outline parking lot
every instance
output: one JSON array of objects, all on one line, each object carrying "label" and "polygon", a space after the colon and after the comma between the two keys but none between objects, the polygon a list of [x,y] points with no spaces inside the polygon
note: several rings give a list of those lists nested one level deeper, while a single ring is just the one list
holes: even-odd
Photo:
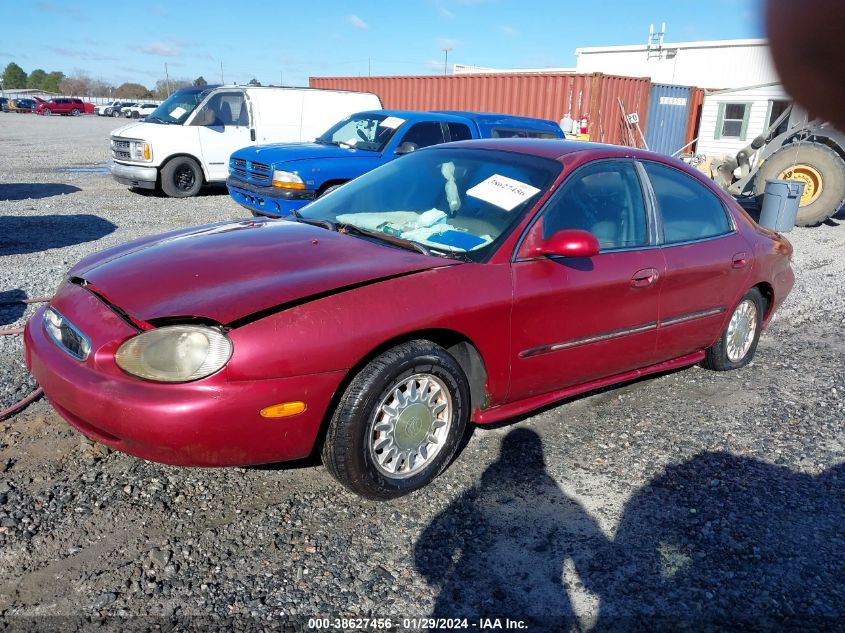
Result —
[{"label": "parking lot", "polygon": [[[145,616],[132,622],[146,627],[174,617],[208,630],[218,618],[231,618],[239,628],[308,628],[308,617],[390,618],[395,630],[426,628],[410,618],[469,618],[469,628],[484,629],[480,617],[524,620],[531,630],[612,630],[638,624],[661,630],[718,628],[728,622],[808,630],[832,627],[845,616],[845,457],[845,217],[791,232],[797,286],[760,341],[754,363],[736,372],[716,373],[693,367],[580,397],[508,423],[474,430],[455,462],[434,484],[400,500],[379,504],[347,493],[316,461],[250,469],[185,469],[150,463],[94,445],[64,423],[43,399],[0,425],[0,615],[12,623],[58,615],[83,620],[108,615]],[[207,190],[197,198],[175,199],[127,190],[108,175],[108,134],[118,123],[105,117],[66,118],[4,114],[0,116],[0,301],[49,296],[70,266],[86,255],[138,237],[192,225],[246,216],[221,188]],[[0,410],[33,389],[25,371],[20,335],[0,337]],[[21,327],[35,307],[0,305],[0,329]]]}]

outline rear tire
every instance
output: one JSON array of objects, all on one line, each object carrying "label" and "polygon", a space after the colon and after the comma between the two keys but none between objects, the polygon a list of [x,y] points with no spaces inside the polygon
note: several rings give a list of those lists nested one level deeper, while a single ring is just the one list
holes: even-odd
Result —
[{"label": "rear tire", "polygon": [[754,191],[760,209],[762,209],[763,196],[767,179],[775,179],[795,165],[806,165],[812,168],[821,178],[818,196],[810,202],[799,208],[796,222],[796,226],[812,226],[817,225],[831,217],[840,209],[845,201],[845,161],[832,149],[819,143],[808,142],[796,148],[794,144],[781,148],[765,160],[756,177]]},{"label": "rear tire", "polygon": [[196,160],[188,157],[178,157],[169,161],[161,170],[161,187],[166,196],[177,198],[193,197],[198,193],[202,185],[203,179],[202,171]]},{"label": "rear tire", "polygon": [[746,365],[753,359],[759,340],[764,315],[767,303],[756,287],[750,289],[742,298],[735,308],[728,323],[717,342],[706,350],[706,358],[701,364],[706,368],[716,371],[725,371],[737,369]]},{"label": "rear tire", "polygon": [[74,116],[79,116],[80,114],[80,110],[76,108],[74,108],[73,110],[72,108],[71,115]]},{"label": "rear tire", "polygon": [[430,483],[451,461],[463,437],[470,410],[469,388],[466,377],[455,359],[443,348],[429,341],[414,340],[389,349],[366,365],[350,383],[339,402],[328,427],[321,451],[323,462],[331,474],[348,489],[369,499],[386,500],[405,495]]}]

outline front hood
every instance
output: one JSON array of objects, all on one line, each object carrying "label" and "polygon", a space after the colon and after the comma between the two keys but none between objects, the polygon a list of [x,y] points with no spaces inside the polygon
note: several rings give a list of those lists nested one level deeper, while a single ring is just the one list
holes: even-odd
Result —
[{"label": "front hood", "polygon": [[214,224],[142,240],[88,257],[75,266],[69,274],[87,281],[92,290],[138,321],[147,321],[169,317],[198,317],[226,324],[258,312],[352,286],[450,264],[442,259],[403,250],[313,226],[284,220],[249,221]]},{"label": "front hood", "polygon": [[371,157],[377,155],[376,152],[315,143],[280,143],[243,148],[232,156],[242,159],[270,164],[276,164],[293,161],[320,159],[347,158],[354,157]]},{"label": "front hood", "polygon": [[120,127],[109,133],[113,137],[133,138],[153,142],[163,136],[174,138],[174,134],[189,134],[189,128],[182,125],[172,124],[163,124],[151,123],[143,121],[138,121]]}]

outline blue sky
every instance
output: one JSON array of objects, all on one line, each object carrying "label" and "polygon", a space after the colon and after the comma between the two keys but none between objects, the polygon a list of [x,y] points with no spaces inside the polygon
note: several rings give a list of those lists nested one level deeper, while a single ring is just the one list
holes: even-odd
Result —
[{"label": "blue sky", "polygon": [[0,69],[13,60],[28,73],[36,68],[73,74],[76,69],[115,85],[132,80],[151,87],[164,76],[166,62],[171,78],[192,79],[202,74],[209,82],[219,81],[222,61],[224,81],[244,83],[254,77],[265,84],[307,85],[308,76],[423,74],[443,73],[444,47],[449,49],[449,62],[498,67],[574,66],[576,47],[645,43],[649,24],[667,22],[667,41],[762,37],[760,0],[545,0],[394,0],[390,2],[329,0],[306,2],[187,2],[74,0],[29,1],[1,0],[0,23],[4,26],[0,44]]}]

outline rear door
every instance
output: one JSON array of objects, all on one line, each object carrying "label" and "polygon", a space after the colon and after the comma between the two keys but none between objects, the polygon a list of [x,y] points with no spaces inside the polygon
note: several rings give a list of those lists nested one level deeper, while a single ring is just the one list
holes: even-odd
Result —
[{"label": "rear door", "polygon": [[[509,400],[519,399],[625,372],[654,363],[660,291],[665,266],[661,250],[655,242],[654,224],[635,162],[627,160],[603,160],[589,163],[572,174],[548,203],[543,213],[527,234],[512,265],[514,293],[511,360],[512,374]],[[566,227],[590,231],[600,240],[601,252],[592,258],[530,257],[531,247]]]},{"label": "rear door", "polygon": [[702,183],[680,170],[663,164],[644,161],[642,165],[649,179],[654,195],[666,269],[660,300],[660,326],[658,336],[658,361],[671,359],[706,348],[718,338],[726,317],[745,290],[752,260],[750,247],[735,229],[730,215],[720,199]]}]

